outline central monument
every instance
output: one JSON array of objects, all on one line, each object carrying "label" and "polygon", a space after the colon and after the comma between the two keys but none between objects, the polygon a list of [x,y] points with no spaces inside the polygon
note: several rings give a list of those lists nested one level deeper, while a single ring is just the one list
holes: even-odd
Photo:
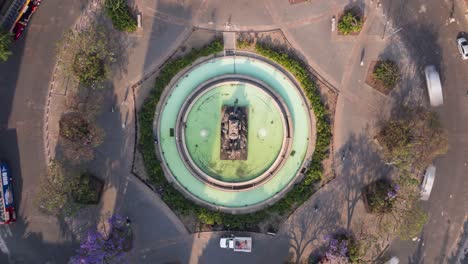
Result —
[{"label": "central monument", "polygon": [[248,107],[241,107],[237,105],[237,98],[233,106],[223,105],[221,111],[221,133],[220,156],[220,160],[247,160],[248,155],[247,146],[248,124],[247,125],[248,117],[247,115],[248,111]]}]

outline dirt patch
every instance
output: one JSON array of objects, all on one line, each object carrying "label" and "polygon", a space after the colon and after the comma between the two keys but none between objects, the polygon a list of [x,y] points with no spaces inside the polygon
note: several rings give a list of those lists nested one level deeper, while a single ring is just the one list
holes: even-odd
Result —
[{"label": "dirt patch", "polygon": [[387,95],[394,89],[392,88],[387,88],[384,83],[383,81],[375,79],[374,76],[375,67],[379,61],[372,61],[369,66],[366,78],[365,83],[373,88],[378,91],[386,95]]}]

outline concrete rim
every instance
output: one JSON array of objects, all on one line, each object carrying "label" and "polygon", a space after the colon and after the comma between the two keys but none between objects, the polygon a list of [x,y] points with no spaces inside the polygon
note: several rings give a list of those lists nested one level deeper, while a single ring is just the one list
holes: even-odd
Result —
[{"label": "concrete rim", "polygon": [[[293,130],[291,118],[289,110],[282,98],[272,89],[264,83],[259,80],[244,75],[228,74],[213,78],[202,83],[194,89],[180,109],[177,119],[175,131],[178,152],[183,157],[183,161],[185,165],[196,178],[212,187],[226,191],[235,191],[252,189],[263,184],[276,175],[277,171],[279,171],[286,161],[291,151]],[[206,173],[196,165],[188,151],[185,140],[185,126],[188,115],[193,106],[202,95],[222,84],[229,84],[231,83],[248,83],[254,86],[274,99],[274,104],[281,114],[283,125],[283,141],[280,151],[272,165],[264,172],[260,175],[250,180],[242,182],[227,182],[216,179]]]}]

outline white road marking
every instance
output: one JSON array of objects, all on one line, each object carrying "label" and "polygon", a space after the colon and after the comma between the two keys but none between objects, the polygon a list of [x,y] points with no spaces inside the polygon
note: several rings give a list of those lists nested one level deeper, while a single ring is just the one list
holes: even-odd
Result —
[{"label": "white road marking", "polygon": [[6,244],[6,243],[2,237],[0,235],[0,251],[5,254],[8,255],[10,254],[10,252]]}]

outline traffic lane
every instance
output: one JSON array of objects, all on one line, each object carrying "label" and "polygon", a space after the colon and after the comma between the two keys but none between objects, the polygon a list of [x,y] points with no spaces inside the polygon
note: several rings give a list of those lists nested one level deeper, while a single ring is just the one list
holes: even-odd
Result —
[{"label": "traffic lane", "polygon": [[235,252],[231,249],[226,249],[220,248],[219,239],[223,236],[228,236],[232,233],[222,232],[203,232],[195,234],[166,240],[155,241],[146,248],[132,253],[131,263],[154,263],[155,258],[160,263],[224,263],[228,264],[249,263],[284,263],[290,258],[288,238],[283,236],[271,236],[255,233],[233,233],[237,236],[248,236],[252,237],[252,252]]},{"label": "traffic lane", "polygon": [[0,131],[0,160],[7,163],[9,165],[10,173],[11,179],[12,177],[14,203],[17,211],[19,210],[19,206],[18,206],[21,202],[22,178],[21,173],[21,168],[17,138],[17,134],[15,129],[5,129]]},{"label": "traffic lane", "polygon": [[117,205],[117,211],[123,215],[129,217],[132,222],[133,231],[135,235],[135,240],[134,244],[135,248],[144,248],[156,241],[162,240],[166,238],[183,237],[190,235],[185,227],[175,215],[159,197],[149,188],[133,175],[126,177],[122,175],[123,180],[121,186],[122,186],[119,201]]},{"label": "traffic lane", "polygon": [[[31,233],[27,231],[28,223],[23,219],[18,219],[18,222],[10,225],[0,226],[0,263],[63,263],[67,263],[71,255],[75,254],[78,245],[63,241],[48,241],[41,233]],[[43,225],[49,225],[51,224],[44,220]]]},{"label": "traffic lane", "polygon": [[[10,160],[14,163],[20,165],[20,170],[14,171],[20,176],[23,183],[16,196],[25,198],[30,197],[29,193],[34,191],[38,186],[40,178],[46,171],[46,161],[44,150],[43,124],[46,100],[53,67],[55,62],[55,54],[56,44],[65,30],[69,28],[76,19],[78,14],[74,15],[67,10],[81,10],[82,6],[76,1],[70,1],[51,0],[44,1],[32,19],[28,28],[15,45],[24,45],[24,51],[20,54],[13,54],[12,60],[1,66],[8,68],[9,63],[15,64],[18,56],[20,60],[20,65],[16,72],[7,72],[12,76],[19,76],[15,78],[11,77],[2,84],[3,88],[15,94],[12,100],[11,112],[8,118],[8,127],[17,131],[17,144],[9,143],[8,148],[19,148],[19,160]],[[6,107],[2,103],[1,110],[8,111]],[[29,213],[24,210],[24,214]]]},{"label": "traffic lane", "polygon": [[[468,83],[467,64],[458,56],[455,40],[458,34],[463,28],[463,14],[456,10],[455,15],[457,23],[448,24],[450,9],[446,2],[432,0],[428,1],[393,1],[393,5],[390,9],[387,1],[386,9],[395,11],[389,15],[400,25],[408,25],[412,23],[419,25],[429,25],[430,32],[434,33],[430,39],[415,37],[419,32],[410,31],[415,28],[402,26],[402,32],[406,32],[407,44],[412,46],[417,51],[413,55],[422,68],[429,63],[437,65],[441,75],[444,97],[444,105],[437,109],[440,115],[443,127],[447,129],[449,140],[449,149],[447,154],[435,160],[437,168],[436,177],[430,200],[422,204],[430,217],[418,241],[404,241],[394,240],[388,253],[396,255],[404,262],[413,263],[426,263],[443,262],[455,245],[466,211],[467,205],[466,191],[468,182],[465,178],[467,153],[468,146],[466,138],[467,132],[467,98],[465,97]],[[432,50],[426,47],[431,47],[424,41],[435,41]]]},{"label": "traffic lane", "polygon": [[[33,197],[41,176],[46,170],[43,136],[43,127],[45,107],[49,83],[55,61],[55,55],[56,43],[65,31],[70,28],[82,10],[84,1],[71,1],[50,0],[44,1],[33,17],[29,26],[19,40],[12,47],[13,54],[7,62],[0,64],[0,135],[5,136],[0,138],[1,145],[0,154],[12,164],[12,171],[15,193],[16,204],[19,210],[18,216],[20,220],[8,227],[8,232],[2,234],[2,240],[7,251],[3,256],[1,263],[9,263],[3,261],[8,255],[10,260],[20,260],[24,259],[24,263],[33,263],[44,262],[51,259],[60,260],[56,263],[65,263],[72,251],[63,249],[68,242],[64,242],[64,233],[59,224],[51,224],[38,217]],[[15,131],[16,135],[12,136],[10,130]]]},{"label": "traffic lane", "polygon": [[437,250],[426,250],[426,257],[428,261],[442,262],[446,260],[456,248],[456,244],[468,212],[468,181],[466,177],[468,161],[468,122],[468,99],[466,95],[468,88],[468,62],[461,59],[455,44],[455,40],[459,29],[455,27],[448,27],[442,32],[439,40],[443,48],[443,62],[440,70],[443,85],[444,99],[444,105],[439,111],[443,127],[447,130],[449,142],[449,148],[446,154],[435,160],[437,170],[433,190],[427,208],[430,217],[423,234],[426,242],[425,246],[429,249],[439,249]]},{"label": "traffic lane", "polygon": [[[220,248],[220,238],[223,236],[228,236],[232,233],[222,232],[215,232],[210,235],[208,241],[204,244],[197,241],[204,241],[203,237],[199,238],[197,234],[194,235],[194,246],[191,251],[191,260],[197,261],[193,263],[217,263],[221,260],[225,263],[284,263],[290,258],[289,249],[290,247],[289,238],[285,236],[270,236],[263,234],[251,233],[233,232],[235,236],[242,237],[252,237],[252,252],[248,253],[244,252],[235,252],[231,249],[224,249]],[[200,244],[204,245],[202,249],[199,250]]]}]

